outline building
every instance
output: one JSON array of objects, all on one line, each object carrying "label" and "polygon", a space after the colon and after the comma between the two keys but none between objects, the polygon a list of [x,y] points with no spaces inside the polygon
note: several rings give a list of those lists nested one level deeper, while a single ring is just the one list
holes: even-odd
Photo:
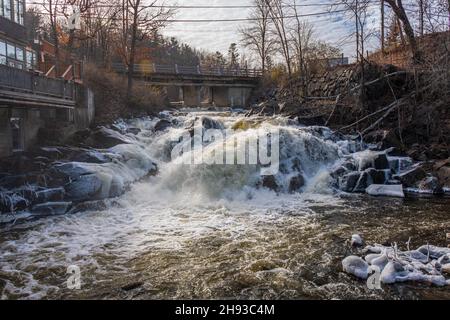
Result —
[{"label": "building", "polygon": [[27,36],[24,24],[25,0],[0,0],[0,64],[6,65],[20,69],[34,69],[37,61],[35,52],[27,42]]},{"label": "building", "polygon": [[80,84],[75,82],[74,70],[81,70],[74,67],[68,66],[62,75],[52,74],[46,70],[38,70],[44,61],[39,59],[45,55],[41,52],[46,49],[39,45],[37,52],[35,43],[28,43],[26,28],[24,24],[25,0],[0,0],[0,158],[8,156],[16,152],[25,151],[36,144],[39,130],[58,124],[80,128],[88,126],[93,117],[93,100],[92,93]]}]

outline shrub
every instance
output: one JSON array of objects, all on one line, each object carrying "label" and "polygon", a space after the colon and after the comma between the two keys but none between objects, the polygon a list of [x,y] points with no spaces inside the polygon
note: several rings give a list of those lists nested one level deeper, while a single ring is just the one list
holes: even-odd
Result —
[{"label": "shrub", "polygon": [[130,101],[126,100],[127,80],[125,77],[104,69],[101,69],[91,64],[87,64],[84,70],[84,79],[87,86],[94,91],[96,109],[95,116],[95,124],[105,124],[110,123],[121,117],[126,118],[147,115],[153,115],[168,107],[168,103],[163,91],[140,81],[135,81],[132,94]]}]

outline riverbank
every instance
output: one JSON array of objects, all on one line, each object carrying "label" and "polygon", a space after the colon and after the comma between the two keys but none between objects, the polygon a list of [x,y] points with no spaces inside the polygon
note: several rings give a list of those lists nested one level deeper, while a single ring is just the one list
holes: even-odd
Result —
[{"label": "riverbank", "polygon": [[361,86],[361,69],[359,65],[339,66],[313,76],[308,80],[306,96],[305,91],[304,78],[293,75],[291,79],[266,80],[261,90],[256,93],[249,115],[282,115],[297,119],[307,125],[324,125],[347,134],[362,135],[364,141],[376,144],[385,149],[394,147],[399,154],[411,157],[414,161],[442,160],[450,157],[450,123],[448,71],[444,64],[437,63],[432,71],[416,71],[400,69],[390,65],[364,64],[364,87]]}]

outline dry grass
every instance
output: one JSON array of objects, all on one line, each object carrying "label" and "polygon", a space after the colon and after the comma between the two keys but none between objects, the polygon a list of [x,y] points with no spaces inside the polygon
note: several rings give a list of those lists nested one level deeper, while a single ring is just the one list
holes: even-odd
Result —
[{"label": "dry grass", "polygon": [[110,123],[119,118],[127,118],[155,114],[168,107],[168,103],[163,91],[142,82],[135,81],[131,101],[127,101],[126,96],[127,82],[126,78],[113,72],[98,68],[94,65],[90,64],[85,67],[84,74],[86,84],[94,91],[96,108],[95,124],[105,124]]}]

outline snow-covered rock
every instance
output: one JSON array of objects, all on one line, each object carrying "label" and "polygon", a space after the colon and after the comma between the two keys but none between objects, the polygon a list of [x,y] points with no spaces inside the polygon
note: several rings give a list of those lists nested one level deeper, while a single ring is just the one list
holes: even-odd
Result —
[{"label": "snow-covered rock", "polygon": [[360,235],[356,234],[353,234],[351,238],[351,245],[355,247],[359,247],[363,245],[363,240]]},{"label": "snow-covered rock", "polygon": [[404,194],[402,185],[384,185],[372,184],[366,189],[366,193],[373,196],[380,196],[399,197],[404,198],[405,196]]},{"label": "snow-covered rock", "polygon": [[344,259],[342,263],[345,272],[352,274],[365,280],[372,270],[380,270],[380,283],[390,284],[409,281],[426,283],[431,285],[440,286],[450,285],[450,280],[446,278],[450,275],[450,248],[439,247],[428,245],[422,246],[416,250],[401,251],[396,246],[388,247],[376,244],[372,246],[366,246],[364,250],[366,254],[363,261],[360,257],[354,256],[350,256]]},{"label": "snow-covered rock", "polygon": [[356,256],[350,256],[345,258],[342,262],[343,269],[344,271],[357,277],[363,279],[367,279],[369,272],[369,267],[368,263],[361,258]]}]

